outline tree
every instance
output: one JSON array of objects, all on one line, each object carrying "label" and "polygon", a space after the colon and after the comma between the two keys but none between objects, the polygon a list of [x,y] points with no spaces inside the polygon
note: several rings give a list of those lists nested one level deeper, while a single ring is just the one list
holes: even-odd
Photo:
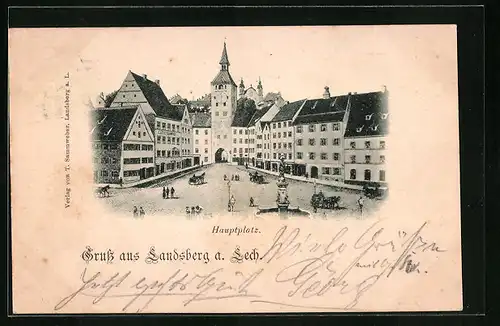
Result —
[{"label": "tree", "polygon": [[110,107],[118,92],[118,90],[116,90],[104,96],[103,92],[102,94],[101,92],[100,98],[103,102],[104,103],[104,107],[108,108],[109,107]]}]

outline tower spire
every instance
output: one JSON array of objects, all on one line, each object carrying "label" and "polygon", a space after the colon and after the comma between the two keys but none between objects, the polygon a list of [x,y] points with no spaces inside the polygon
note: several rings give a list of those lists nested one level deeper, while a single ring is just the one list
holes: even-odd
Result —
[{"label": "tower spire", "polygon": [[221,70],[228,70],[228,68],[230,64],[228,58],[226,44],[225,40],[224,43],[222,54],[221,57],[219,64],[221,65]]}]

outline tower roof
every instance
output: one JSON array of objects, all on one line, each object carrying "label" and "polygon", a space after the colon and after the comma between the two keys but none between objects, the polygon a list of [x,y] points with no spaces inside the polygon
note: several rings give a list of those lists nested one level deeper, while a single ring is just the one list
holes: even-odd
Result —
[{"label": "tower roof", "polygon": [[226,46],[226,42],[224,42],[223,50],[219,64],[224,65],[230,65],[228,58]]}]

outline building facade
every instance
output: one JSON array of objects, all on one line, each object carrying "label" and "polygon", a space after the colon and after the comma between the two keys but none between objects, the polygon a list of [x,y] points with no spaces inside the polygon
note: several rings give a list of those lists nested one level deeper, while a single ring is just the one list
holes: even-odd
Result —
[{"label": "building facade", "polygon": [[211,115],[208,113],[197,112],[190,115],[193,123],[193,135],[194,165],[206,164],[210,164],[214,162],[214,157],[212,149],[212,145],[211,124]]},{"label": "building facade", "polygon": [[147,122],[141,105],[136,105],[118,108],[98,109],[91,111],[91,120],[92,128],[90,132],[92,141],[94,170],[93,175],[95,183],[117,184],[122,182],[125,184],[154,176],[154,135]]},{"label": "building facade", "polygon": [[377,184],[381,186],[387,186],[386,163],[386,137],[388,133],[388,117],[389,115],[387,103],[388,91],[359,94],[352,94],[350,112],[345,133],[345,156],[344,160],[345,166],[344,178],[346,184],[363,185],[372,185]]}]

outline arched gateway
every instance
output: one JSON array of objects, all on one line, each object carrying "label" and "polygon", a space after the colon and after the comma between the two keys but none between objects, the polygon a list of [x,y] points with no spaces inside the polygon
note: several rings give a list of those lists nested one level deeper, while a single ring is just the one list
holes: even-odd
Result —
[{"label": "arched gateway", "polygon": [[228,160],[229,156],[227,151],[222,148],[219,148],[215,153],[215,163],[219,163],[228,162]]}]

